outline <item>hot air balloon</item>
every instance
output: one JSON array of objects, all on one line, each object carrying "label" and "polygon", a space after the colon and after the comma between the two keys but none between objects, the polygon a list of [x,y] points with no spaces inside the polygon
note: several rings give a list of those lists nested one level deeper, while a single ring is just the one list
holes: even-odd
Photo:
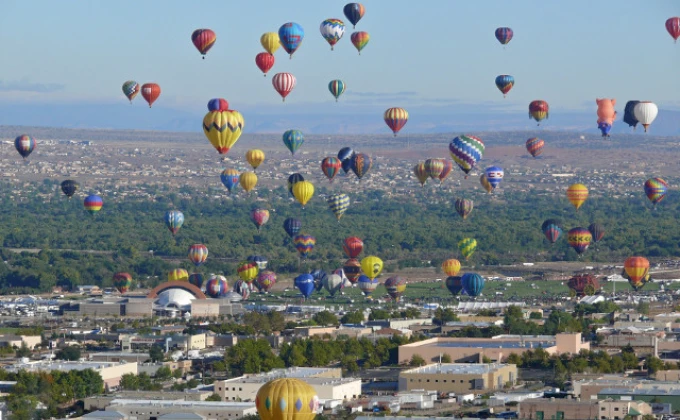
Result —
[{"label": "hot air balloon", "polygon": [[291,59],[293,54],[299,47],[304,37],[304,31],[302,27],[298,24],[293,22],[288,22],[280,27],[278,32],[280,43],[284,49],[289,55]]},{"label": "hot air balloon", "polygon": [[234,283],[233,287],[233,291],[238,294],[242,297],[242,300],[247,300],[249,297],[252,291],[251,285],[248,283],[242,280],[238,280]]},{"label": "hot air balloon", "polygon": [[450,293],[455,296],[459,294],[463,289],[462,278],[461,276],[450,276],[446,278],[445,284]]},{"label": "hot air balloon", "polygon": [[201,289],[205,281],[205,277],[202,273],[194,272],[196,273],[191,273],[188,278],[189,283],[195,286],[200,289]]},{"label": "hot air balloon", "polygon": [[226,277],[219,275],[212,275],[207,281],[205,286],[205,290],[207,295],[213,298],[218,298],[222,297],[227,294],[228,288],[228,283]]},{"label": "hot air balloon", "polygon": [[502,92],[504,97],[506,97],[507,93],[511,90],[514,85],[515,81],[513,76],[509,75],[500,75],[495,78],[495,83],[498,89]]},{"label": "hot air balloon", "polygon": [[421,184],[423,187],[428,178],[428,175],[425,167],[425,163],[423,162],[419,162],[414,166],[413,170],[414,174],[418,180]]},{"label": "hot air balloon", "polygon": [[370,39],[369,33],[362,31],[357,32],[353,32],[350,39],[352,43],[357,50],[360,56],[362,50],[368,43]]},{"label": "hot air balloon", "polygon": [[267,72],[272,69],[275,63],[275,58],[273,54],[266,52],[262,52],[257,54],[255,58],[255,62],[257,66],[263,74],[265,78],[267,73]]},{"label": "hot air balloon", "polygon": [[444,165],[442,159],[427,159],[425,162],[425,171],[428,176],[433,179],[437,179],[443,170]]},{"label": "hot air balloon", "polygon": [[329,293],[332,298],[341,288],[343,284],[343,280],[342,276],[334,273],[327,276],[324,281],[322,285]]},{"label": "hot air balloon", "polygon": [[305,206],[314,195],[314,187],[312,183],[308,181],[301,181],[293,184],[293,195],[295,198],[302,206],[304,208]]},{"label": "hot air balloon", "polygon": [[338,275],[341,279],[342,283],[340,287],[340,289],[342,289],[346,287],[352,287],[352,284],[346,276],[343,269],[339,268],[335,270],[334,269],[333,274]]},{"label": "hot air balloon", "polygon": [[258,255],[250,255],[245,259],[249,262],[254,262],[257,264],[259,271],[267,269],[268,261],[265,257]]},{"label": "hot air balloon", "polygon": [[94,215],[96,213],[101,210],[103,205],[103,201],[101,197],[97,195],[88,195],[84,200],[84,206],[85,210]]},{"label": "hot air balloon", "polygon": [[577,227],[568,231],[567,235],[567,239],[569,244],[579,255],[586,251],[590,244],[592,239],[592,235],[588,229],[581,227]]},{"label": "hot air balloon", "polygon": [[149,108],[151,108],[153,103],[157,100],[161,93],[161,89],[159,85],[155,83],[144,83],[141,88],[141,93],[142,95],[149,105]]},{"label": "hot air balloon", "polygon": [[638,256],[634,256],[626,259],[624,266],[624,271],[632,288],[636,291],[640,289],[644,285],[649,274],[650,264],[646,258]]},{"label": "hot air balloon", "polygon": [[64,194],[70,199],[77,191],[79,189],[79,185],[76,181],[72,180],[66,180],[61,183],[61,189]]},{"label": "hot air balloon", "polygon": [[286,98],[296,85],[296,80],[295,76],[290,73],[278,73],[273,76],[272,80],[272,84],[274,88],[281,96],[284,103]]},{"label": "hot air balloon", "polygon": [[175,235],[179,230],[182,226],[184,222],[184,216],[182,212],[177,210],[170,210],[165,213],[164,220],[166,225],[172,234]]},{"label": "hot air balloon", "polygon": [[132,80],[127,80],[129,81],[124,82],[122,86],[122,90],[125,96],[129,99],[130,103],[132,103],[132,100],[136,97],[140,90],[140,86],[137,82]]},{"label": "hot air balloon", "polygon": [[327,201],[329,208],[334,214],[337,220],[339,221],[350,205],[350,199],[348,195],[343,193],[335,194],[328,197]]},{"label": "hot air balloon", "polygon": [[119,291],[119,293],[123,294],[127,293],[130,289],[132,285],[132,277],[129,273],[125,272],[118,272],[113,275],[113,284],[115,288]]},{"label": "hot air balloon", "polygon": [[258,180],[257,175],[253,172],[243,172],[239,177],[239,183],[243,189],[247,192],[249,192],[255,188],[257,184]]},{"label": "hot air balloon", "polygon": [[343,266],[343,271],[350,282],[354,284],[357,282],[362,270],[361,267],[361,263],[355,258],[349,258]]},{"label": "hot air balloon", "polygon": [[285,146],[288,148],[293,156],[300,147],[301,147],[304,142],[304,136],[302,132],[298,130],[288,130],[283,133],[282,139]]},{"label": "hot air balloon", "polygon": [[601,289],[598,280],[593,276],[589,274],[580,274],[574,276],[570,278],[567,284],[570,290],[572,295],[577,296],[584,296],[586,295],[591,296]]},{"label": "hot air balloon", "polygon": [[257,409],[259,416],[262,420],[287,420],[291,419],[300,420],[313,420],[316,416],[319,406],[319,401],[315,389],[304,380],[293,378],[280,378],[268,382],[259,388],[255,400]]},{"label": "hot air balloon", "polygon": [[245,123],[242,115],[237,111],[227,109],[226,100],[220,107],[214,110],[210,110],[204,117],[203,122],[203,130],[206,137],[217,151],[220,154],[227,154],[240,137]]},{"label": "hot air balloon", "polygon": [[263,151],[259,149],[251,149],[246,152],[245,158],[248,162],[253,168],[255,170],[263,163],[265,159],[265,155]]},{"label": "hot air balloon", "polygon": [[309,273],[313,276],[314,282],[314,289],[316,292],[320,292],[322,290],[324,281],[327,280],[328,275],[327,274],[324,270],[318,269],[316,269]]},{"label": "hot air balloon", "polygon": [[542,100],[535,100],[530,103],[529,108],[529,117],[535,119],[540,126],[540,121],[549,117],[549,106],[547,102]]},{"label": "hot air balloon", "polygon": [[469,173],[478,161],[482,159],[485,148],[483,141],[477,137],[469,135],[462,135],[454,138],[449,145],[449,150],[453,160],[461,169],[466,175],[466,179]]},{"label": "hot air balloon", "polygon": [[230,194],[234,188],[239,185],[240,175],[238,171],[234,169],[226,169],[222,171],[220,177],[221,181],[227,189]]},{"label": "hot air balloon", "polygon": [[250,215],[251,220],[257,228],[259,232],[262,226],[268,222],[270,215],[269,210],[260,208],[256,208],[251,210]]},{"label": "hot air balloon", "polygon": [[443,164],[443,168],[438,178],[440,181],[440,185],[445,180],[452,170],[453,166],[453,162],[448,159],[441,159],[441,160]]},{"label": "hot air balloon", "polygon": [[625,106],[624,115],[623,121],[635,129],[639,121],[635,116],[634,111],[635,106],[641,101],[634,100],[632,101],[628,101]]},{"label": "hot air balloon", "polygon": [[207,260],[208,254],[208,250],[206,246],[202,244],[194,244],[189,247],[188,252],[188,257],[191,262],[197,267],[203,264]]},{"label": "hot air balloon", "polygon": [[188,279],[189,275],[186,269],[178,268],[177,269],[171,270],[168,274],[168,281],[172,282],[173,281],[184,281],[188,282]]},{"label": "hot air balloon", "polygon": [[343,11],[348,20],[353,24],[353,29],[360,20],[363,16],[365,12],[365,8],[362,4],[358,3],[349,3],[344,6]]},{"label": "hot air balloon", "polygon": [[351,169],[360,180],[369,172],[372,165],[372,160],[370,156],[366,154],[362,153],[357,153],[352,156],[351,161]]},{"label": "hot air balloon", "polygon": [[277,278],[275,272],[268,270],[259,273],[256,282],[259,289],[265,293],[269,292],[276,282]]},{"label": "hot air balloon", "polygon": [[334,45],[341,39],[344,34],[345,30],[345,26],[343,21],[338,19],[331,18],[323,21],[320,25],[320,32],[322,36],[329,44],[332,50],[334,49]]},{"label": "hot air balloon", "polygon": [[297,235],[293,238],[293,243],[301,258],[306,259],[309,254],[313,250],[316,243],[316,239],[313,236],[301,233]]},{"label": "hot air balloon", "polygon": [[485,173],[487,179],[492,188],[494,189],[499,185],[502,180],[504,176],[504,172],[502,168],[498,166],[493,166],[486,168]]},{"label": "hot air balloon", "polygon": [[294,279],[294,285],[298,288],[305,299],[309,298],[314,290],[314,277],[310,274],[301,274]]},{"label": "hot air balloon", "polygon": [[491,193],[493,189],[493,188],[487,177],[485,173],[483,173],[480,177],[480,183],[484,189],[487,193]]},{"label": "hot air balloon", "polygon": [[25,159],[30,155],[37,145],[35,140],[33,137],[24,134],[16,137],[15,142],[15,147],[18,153]]},{"label": "hot air balloon", "polygon": [[407,122],[409,116],[407,111],[403,108],[390,108],[385,111],[384,116],[384,120],[388,127],[392,130],[395,137],[396,137],[398,132],[402,129]]},{"label": "hot air balloon", "polygon": [[592,242],[596,243],[602,240],[605,234],[605,231],[604,226],[598,223],[591,223],[593,224],[589,225],[588,229],[592,236]]},{"label": "hot air balloon", "polygon": [[601,99],[597,98],[596,101],[598,108],[597,112],[598,118],[597,123],[598,127],[601,131],[603,137],[609,137],[609,133],[611,129],[617,114],[614,108],[616,104],[616,99],[607,99],[605,98]]},{"label": "hot air balloon", "polygon": [[300,231],[302,226],[302,222],[298,219],[294,218],[287,218],[283,224],[284,229],[288,235],[288,236],[292,238],[296,236]]},{"label": "hot air balloon", "polygon": [[363,250],[364,244],[362,240],[358,237],[354,236],[349,237],[345,238],[342,245],[344,253],[351,259],[356,258]]},{"label": "hot air balloon", "polygon": [[448,259],[442,262],[442,269],[446,275],[450,277],[452,276],[456,276],[459,271],[460,271],[461,265],[458,259]]},{"label": "hot air balloon", "polygon": [[201,54],[204,60],[207,52],[211,49],[214,44],[216,40],[216,36],[213,30],[207,29],[196,29],[192,34],[191,38],[192,42],[196,48]]},{"label": "hot air balloon", "polygon": [[461,279],[463,287],[467,295],[475,297],[480,295],[483,289],[485,284],[485,280],[481,275],[474,273],[465,273]]},{"label": "hot air balloon", "polygon": [[468,199],[459,199],[461,198],[455,200],[455,208],[457,213],[464,219],[466,219],[473,209],[474,205],[473,201]]},{"label": "hot air balloon", "polygon": [[667,30],[670,35],[674,40],[676,43],[680,35],[680,17],[672,17],[668,19],[667,19],[665,23],[666,30]]},{"label": "hot air balloon", "polygon": [[322,160],[321,165],[321,169],[324,174],[329,180],[329,182],[332,182],[334,178],[341,169],[342,165],[341,161],[335,157],[327,157]]},{"label": "hot air balloon", "polygon": [[495,30],[495,36],[498,41],[503,45],[507,45],[511,40],[513,38],[513,34],[514,34],[512,29],[508,27],[500,27]]},{"label": "hot air balloon", "polygon": [[555,219],[548,219],[543,222],[541,228],[543,233],[547,240],[552,244],[553,244],[558,240],[562,233],[561,223]]},{"label": "hot air balloon", "polygon": [[567,190],[566,194],[568,199],[578,212],[578,210],[586,200],[589,193],[587,187],[582,184],[578,183],[570,186]]},{"label": "hot air balloon", "polygon": [[544,140],[534,137],[536,138],[531,138],[526,141],[526,147],[528,152],[535,158],[541,154],[543,150],[545,144]]},{"label": "hot air balloon", "polygon": [[240,278],[248,283],[253,282],[256,278],[259,272],[259,268],[256,262],[247,261],[243,261],[238,265],[237,269],[237,273]]},{"label": "hot air balloon", "polygon": [[458,242],[458,247],[461,253],[466,260],[469,260],[470,256],[475,252],[477,245],[477,241],[472,238],[465,238]]},{"label": "hot air balloon", "polygon": [[337,103],[339,96],[343,94],[346,88],[345,84],[342,80],[336,79],[329,82],[328,88],[331,94],[335,97]]},{"label": "hot air balloon", "polygon": [[229,109],[229,104],[227,100],[223,98],[213,98],[208,101],[207,105],[208,111],[212,111],[227,110]]},{"label": "hot air balloon", "polygon": [[267,32],[262,35],[260,39],[260,43],[267,53],[273,55],[278,49],[281,45],[279,38],[279,34],[275,32]]},{"label": "hot air balloon", "polygon": [[346,175],[351,169],[352,162],[352,158],[355,154],[353,150],[349,147],[343,147],[338,153],[338,158],[341,162],[341,167]]},{"label": "hot air balloon", "polygon": [[644,185],[644,190],[647,197],[652,203],[654,207],[661,201],[665,198],[668,187],[668,183],[664,179],[656,177],[658,178],[651,178],[646,181]]},{"label": "hot air balloon", "polygon": [[375,279],[371,279],[365,275],[360,275],[357,282],[358,287],[367,298],[370,298],[372,294],[376,289],[379,284],[379,280]]},{"label": "hot air balloon", "polygon": [[372,280],[379,275],[382,270],[383,266],[383,261],[379,257],[375,256],[367,256],[361,260],[361,270],[366,276]]},{"label": "hot air balloon", "polygon": [[649,125],[654,121],[657,116],[658,112],[658,107],[653,102],[647,101],[641,101],[637,104],[636,104],[633,110],[635,118],[641,123],[644,128],[645,133]]}]

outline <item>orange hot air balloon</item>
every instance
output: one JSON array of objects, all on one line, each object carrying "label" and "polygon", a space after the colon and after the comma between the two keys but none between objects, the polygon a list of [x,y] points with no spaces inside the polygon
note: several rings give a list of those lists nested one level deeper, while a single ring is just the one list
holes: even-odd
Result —
[{"label": "orange hot air balloon", "polygon": [[445,273],[450,277],[452,276],[456,276],[459,271],[460,271],[461,265],[458,259],[449,259],[445,260],[442,264],[442,268]]},{"label": "orange hot air balloon", "polygon": [[549,117],[549,106],[547,102],[543,100],[535,100],[530,103],[529,108],[529,117],[535,119],[540,125],[540,121]]},{"label": "orange hot air balloon", "polygon": [[575,207],[577,211],[586,200],[588,196],[589,192],[586,186],[582,184],[572,184],[567,190],[567,197],[574,207]]},{"label": "orange hot air balloon", "polygon": [[157,100],[161,93],[161,89],[159,85],[155,83],[145,83],[141,89],[141,93],[144,98],[148,103],[151,109],[153,103]]},{"label": "orange hot air balloon", "polygon": [[646,258],[638,256],[628,257],[624,264],[624,268],[627,275],[628,275],[631,286],[637,287],[643,283],[645,279],[649,272],[650,264]]},{"label": "orange hot air balloon", "polygon": [[424,162],[419,162],[413,169],[414,174],[418,180],[421,184],[423,187],[428,178],[429,177],[426,170]]}]

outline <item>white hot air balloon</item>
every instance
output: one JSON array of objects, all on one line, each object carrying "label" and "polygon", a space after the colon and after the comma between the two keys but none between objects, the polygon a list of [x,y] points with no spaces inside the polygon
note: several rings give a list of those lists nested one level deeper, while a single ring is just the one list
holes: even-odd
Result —
[{"label": "white hot air balloon", "polygon": [[643,126],[646,133],[648,127],[656,118],[658,113],[658,109],[657,105],[650,101],[642,101],[635,106],[633,111],[635,117]]}]

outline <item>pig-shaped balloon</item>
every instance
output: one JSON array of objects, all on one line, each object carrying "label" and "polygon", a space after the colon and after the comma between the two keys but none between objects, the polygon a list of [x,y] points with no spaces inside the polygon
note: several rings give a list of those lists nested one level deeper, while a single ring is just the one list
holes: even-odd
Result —
[{"label": "pig-shaped balloon", "polygon": [[597,114],[598,116],[598,123],[605,122],[611,125],[616,118],[616,112],[614,108],[616,104],[616,99],[595,99],[598,106]]}]

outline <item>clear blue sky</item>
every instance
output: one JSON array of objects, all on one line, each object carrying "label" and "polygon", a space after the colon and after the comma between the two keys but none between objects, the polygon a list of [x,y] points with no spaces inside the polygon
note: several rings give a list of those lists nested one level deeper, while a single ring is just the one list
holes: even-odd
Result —
[{"label": "clear blue sky", "polygon": [[[336,106],[327,88],[328,81],[339,77],[349,86],[340,106],[357,109],[367,102],[408,107],[460,105],[478,106],[499,105],[513,110],[524,109],[532,99],[546,99],[554,110],[595,110],[594,97],[652,100],[664,109],[680,109],[679,90],[680,44],[674,44],[663,24],[668,17],[680,15],[680,0],[605,0],[533,1],[428,0],[423,2],[396,0],[363,0],[367,12],[356,28],[371,33],[371,40],[360,57],[349,40],[352,29],[341,11],[346,1],[328,0],[267,1],[199,1],[1,0],[0,5],[0,62],[0,103],[55,103],[64,102],[125,103],[120,87],[124,80],[156,81],[164,91],[156,106],[201,109],[210,97],[226,97],[233,107],[284,106],[271,85],[271,74],[281,71],[293,72],[299,83],[285,103],[314,104],[323,107]],[[263,32],[275,31],[288,20],[302,24],[307,36],[291,61],[281,48],[276,54],[276,65],[265,80],[254,64],[254,56],[262,50],[258,39]],[[333,52],[319,33],[319,22],[330,17],[342,18],[348,25],[344,36]],[[217,33],[217,42],[203,61],[189,39],[193,29],[208,27]],[[493,83],[497,74],[513,74],[517,83],[505,102]],[[497,26],[513,27],[515,37],[505,49],[493,37]],[[136,107],[144,105],[140,94]]]}]

